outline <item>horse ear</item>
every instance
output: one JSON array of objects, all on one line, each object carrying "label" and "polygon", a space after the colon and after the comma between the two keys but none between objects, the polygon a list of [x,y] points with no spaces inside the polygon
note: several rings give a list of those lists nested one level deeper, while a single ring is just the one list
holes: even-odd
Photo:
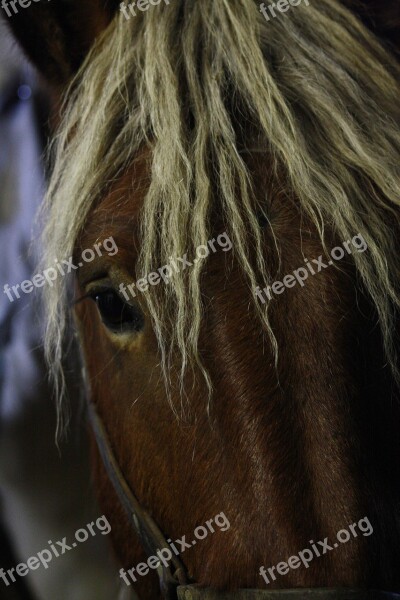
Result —
[{"label": "horse ear", "polygon": [[58,86],[65,85],[79,68],[95,39],[106,27],[116,11],[119,3],[117,0],[2,0],[1,6],[7,16],[7,20],[10,28],[31,61],[49,82]]}]

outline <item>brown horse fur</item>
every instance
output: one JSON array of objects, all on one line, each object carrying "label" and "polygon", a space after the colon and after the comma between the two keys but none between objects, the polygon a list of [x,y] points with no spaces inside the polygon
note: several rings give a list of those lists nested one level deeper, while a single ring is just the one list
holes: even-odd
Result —
[{"label": "brown horse fur", "polygon": [[[309,546],[310,540],[333,539],[338,531],[367,515],[375,530],[371,537],[359,537],[311,563],[309,569],[296,569],[270,586],[277,587],[359,586],[400,591],[400,520],[396,517],[400,496],[399,406],[393,399],[389,370],[385,368],[381,341],[374,311],[357,287],[354,270],[349,260],[310,278],[305,288],[296,287],[278,298],[272,305],[271,318],[281,351],[276,372],[269,346],[254,312],[249,308],[248,287],[232,255],[220,252],[211,257],[202,280],[202,292],[207,301],[200,347],[216,393],[207,416],[207,389],[186,375],[190,407],[183,422],[177,422],[167,401],[159,365],[157,345],[142,298],[137,297],[137,307],[145,315],[145,328],[134,339],[122,344],[106,333],[95,305],[88,299],[77,304],[76,312],[82,336],[92,394],[109,432],[120,466],[135,493],[167,535],[174,539],[186,534],[189,540],[194,528],[224,510],[232,528],[211,535],[181,557],[194,581],[219,588],[265,587],[258,571],[261,565],[272,566]],[[54,2],[24,9],[10,24],[33,60],[54,83],[66,83],[81,61],[94,37],[111,16],[95,2],[84,4],[77,22],[78,4]],[[117,256],[100,258],[79,270],[79,294],[84,295],[90,282],[116,269],[120,281],[134,281],[138,242],[137,217],[148,183],[148,168],[145,153],[92,212],[75,251],[93,246],[104,230],[116,240],[119,250]],[[256,189],[269,189],[269,217],[281,246],[281,263],[274,266],[277,280],[303,264],[303,256],[315,258],[324,252],[317,232],[265,170],[265,155],[249,155]],[[112,524],[114,545],[122,566],[129,568],[146,559],[94,450],[96,479],[102,504]],[[138,593],[143,600],[159,598],[157,579],[149,574],[139,580]],[[394,31],[395,7],[387,23],[379,19],[379,34]],[[264,235],[265,253],[271,256],[274,243],[267,228]],[[327,236],[330,248],[345,241]],[[220,233],[222,225],[216,221],[214,235]],[[126,203],[116,202],[126,190]],[[132,178],[137,182],[134,195],[131,191]]]},{"label": "brown horse fur", "polygon": [[[157,344],[149,324],[133,343],[119,347],[105,333],[95,306],[90,300],[77,304],[93,396],[104,419],[124,474],[143,503],[170,537],[190,536],[196,526],[223,510],[231,522],[231,530],[211,536],[181,557],[194,581],[219,588],[264,587],[258,571],[260,565],[274,565],[309,545],[309,540],[333,539],[338,531],[367,514],[376,531],[371,538],[360,537],[312,563],[309,569],[298,569],[273,583],[271,587],[357,586],[400,590],[399,522],[390,522],[399,496],[400,454],[397,432],[399,406],[389,400],[390,379],[385,372],[378,331],[374,331],[374,312],[356,291],[351,265],[321,273],[309,282],[306,289],[296,288],[281,296],[273,311],[274,328],[279,332],[279,346],[291,350],[282,354],[276,379],[270,352],[255,315],[249,314],[246,287],[235,266],[220,253],[215,255],[204,277],[204,294],[209,301],[202,348],[216,390],[209,420],[205,408],[206,390],[198,389],[189,395],[191,412],[184,423],[177,423],[168,405],[157,361]],[[93,244],[106,223],[120,250],[116,257],[83,268],[78,275],[83,295],[86,283],[115,263],[124,282],[134,281],[135,252],[131,226],[145,192],[146,168],[144,161],[126,176],[144,184],[122,209],[115,203],[124,188],[122,181],[91,215],[76,254]],[[294,204],[288,205],[279,191],[272,188],[270,214],[277,237],[291,241],[283,246],[278,279],[303,263],[303,255],[314,258],[323,252],[316,232],[303,222],[301,242],[299,232],[300,216]],[[96,458],[98,483],[103,504],[113,523],[114,540],[121,563],[129,569],[145,558],[100,463]],[[138,584],[140,598],[157,598],[157,580],[147,575]],[[265,174],[256,176],[260,188],[272,187]],[[270,252],[273,242],[265,232],[265,250]],[[145,304],[138,298],[141,310],[146,314]]]}]

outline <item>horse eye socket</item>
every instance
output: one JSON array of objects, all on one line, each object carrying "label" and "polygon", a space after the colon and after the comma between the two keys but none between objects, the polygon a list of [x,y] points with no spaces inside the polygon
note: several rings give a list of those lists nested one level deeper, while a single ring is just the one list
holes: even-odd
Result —
[{"label": "horse eye socket", "polygon": [[103,322],[106,327],[115,332],[140,331],[144,325],[144,318],[140,310],[123,301],[113,289],[94,292],[91,296],[97,306]]}]

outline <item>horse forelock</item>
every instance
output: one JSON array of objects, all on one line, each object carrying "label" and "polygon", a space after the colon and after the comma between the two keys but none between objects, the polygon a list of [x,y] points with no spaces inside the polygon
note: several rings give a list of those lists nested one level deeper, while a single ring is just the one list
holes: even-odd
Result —
[{"label": "horse forelock", "polygon": [[[399,269],[394,237],[393,214],[397,220],[400,197],[398,154],[400,147],[398,66],[362,24],[335,0],[324,0],[292,8],[288,13],[266,22],[253,0],[191,2],[177,0],[128,21],[117,16],[97,42],[70,89],[64,106],[65,114],[54,147],[54,168],[45,205],[46,215],[44,269],[57,258],[69,258],[91,210],[145,148],[149,150],[149,186],[140,211],[141,245],[137,271],[145,274],[166,263],[169,256],[181,256],[210,239],[210,215],[218,213],[233,243],[235,255],[246,277],[252,294],[259,281],[268,282],[271,276],[263,252],[257,213],[262,210],[268,216],[268,200],[253,190],[256,185],[242,151],[246,144],[255,144],[248,130],[267,146],[266,160],[272,173],[280,173],[286,192],[297,198],[300,209],[314,222],[324,242],[324,226],[329,226],[342,241],[361,232],[370,250],[353,256],[361,281],[376,307],[390,362],[395,365],[392,333],[394,308],[398,306]],[[183,373],[188,365],[202,366],[198,343],[203,311],[200,287],[201,261],[191,269],[188,278],[174,277],[163,295],[146,298],[160,349],[166,378],[171,351],[180,353]],[[56,377],[62,373],[63,337],[69,320],[66,305],[68,281],[60,278],[45,294],[48,318],[46,353]],[[268,332],[274,352],[279,352],[266,310],[255,300],[260,321]]]}]

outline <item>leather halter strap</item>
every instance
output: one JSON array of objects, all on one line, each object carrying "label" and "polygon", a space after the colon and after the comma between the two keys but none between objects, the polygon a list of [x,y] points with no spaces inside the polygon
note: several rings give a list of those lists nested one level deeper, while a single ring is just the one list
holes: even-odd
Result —
[{"label": "leather halter strap", "polygon": [[[108,476],[120,501],[126,512],[133,528],[137,534],[142,545],[148,557],[156,555],[157,551],[165,548],[170,550],[170,546],[155,522],[146,510],[142,508],[127,482],[119,466],[111,446],[106,430],[94,404],[89,402],[89,418],[94,433],[98,448]],[[179,584],[186,584],[187,580],[185,570],[179,559],[173,555],[171,561],[171,567],[166,567],[161,563],[157,570],[160,582],[160,586],[163,596],[167,600],[176,600],[176,589]]]},{"label": "leather halter strap", "polygon": [[[177,557],[173,555],[170,568],[160,564],[158,571],[160,587],[164,600],[400,600],[400,594],[369,590],[334,588],[304,588],[281,590],[263,590],[244,589],[227,592],[187,584],[186,570]],[[161,531],[147,511],[142,508],[127,482],[119,466],[109,440],[106,430],[94,404],[89,401],[88,408],[90,421],[104,466],[117,495],[129,518],[132,526],[137,534],[148,557],[156,555],[157,551],[165,548],[170,550],[170,547]]]}]

